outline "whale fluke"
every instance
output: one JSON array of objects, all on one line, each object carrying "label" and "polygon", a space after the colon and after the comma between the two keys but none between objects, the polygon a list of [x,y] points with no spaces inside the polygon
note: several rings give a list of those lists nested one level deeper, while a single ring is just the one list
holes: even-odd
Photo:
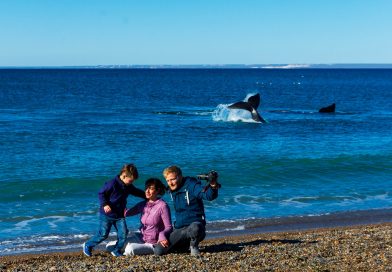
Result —
[{"label": "whale fluke", "polygon": [[335,103],[332,104],[326,107],[324,107],[320,109],[319,108],[319,113],[334,113],[335,111],[336,106]]},{"label": "whale fluke", "polygon": [[260,94],[257,94],[248,98],[247,102],[242,101],[234,103],[227,107],[230,109],[239,109],[246,110],[250,112],[251,112],[252,119],[258,122],[266,123],[266,122],[260,115],[257,110],[258,107],[260,103]]}]

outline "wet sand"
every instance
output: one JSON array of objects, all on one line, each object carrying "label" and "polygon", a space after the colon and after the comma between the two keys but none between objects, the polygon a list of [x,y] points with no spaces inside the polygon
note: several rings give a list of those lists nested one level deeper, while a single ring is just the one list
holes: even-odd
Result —
[{"label": "wet sand", "polygon": [[236,236],[230,236],[208,239],[201,243],[201,257],[197,258],[186,254],[169,254],[165,256],[143,256],[115,258],[105,251],[94,251],[94,256],[89,258],[83,255],[81,251],[71,253],[67,252],[43,254],[7,256],[0,257],[0,271],[141,271],[392,271],[392,223],[383,223],[381,224],[373,224],[314,229],[297,231],[258,233]]}]

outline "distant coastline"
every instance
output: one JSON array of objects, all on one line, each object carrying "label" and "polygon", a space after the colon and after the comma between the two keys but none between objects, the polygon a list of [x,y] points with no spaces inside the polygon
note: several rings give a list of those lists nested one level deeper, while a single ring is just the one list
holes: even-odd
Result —
[{"label": "distant coastline", "polygon": [[0,69],[392,69],[392,64],[369,64],[363,63],[365,64],[232,64],[216,65],[208,64],[204,65],[200,64],[191,65],[96,65],[74,66],[0,66]]}]

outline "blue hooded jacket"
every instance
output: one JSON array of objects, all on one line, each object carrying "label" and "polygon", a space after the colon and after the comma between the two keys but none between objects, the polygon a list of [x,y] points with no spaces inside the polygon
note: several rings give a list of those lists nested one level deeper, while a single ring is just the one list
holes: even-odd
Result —
[{"label": "blue hooded jacket", "polygon": [[[137,188],[132,184],[127,185],[122,182],[118,175],[114,179],[107,181],[104,185],[100,190],[98,194],[100,202],[100,213],[113,218],[124,218],[124,212],[127,203],[127,199],[130,194],[145,199],[145,192]],[[105,214],[103,207],[109,205],[111,209],[111,213]]]},{"label": "blue hooded jacket", "polygon": [[200,222],[206,225],[203,200],[207,200],[210,201],[216,199],[218,196],[218,189],[212,189],[209,185],[208,187],[202,186],[200,181],[195,178],[191,177],[184,177],[180,186],[176,191],[170,191],[171,197],[173,201],[175,212],[175,218],[177,220],[173,223],[175,228],[181,228],[189,225],[194,222]]}]

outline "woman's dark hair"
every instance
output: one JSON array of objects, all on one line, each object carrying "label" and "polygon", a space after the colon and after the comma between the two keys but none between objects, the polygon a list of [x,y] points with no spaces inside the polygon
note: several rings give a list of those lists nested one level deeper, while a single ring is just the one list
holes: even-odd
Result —
[{"label": "woman's dark hair", "polygon": [[160,179],[156,178],[150,178],[146,180],[145,185],[146,190],[148,187],[153,185],[158,193],[158,195],[164,195],[166,189],[164,185]]}]

